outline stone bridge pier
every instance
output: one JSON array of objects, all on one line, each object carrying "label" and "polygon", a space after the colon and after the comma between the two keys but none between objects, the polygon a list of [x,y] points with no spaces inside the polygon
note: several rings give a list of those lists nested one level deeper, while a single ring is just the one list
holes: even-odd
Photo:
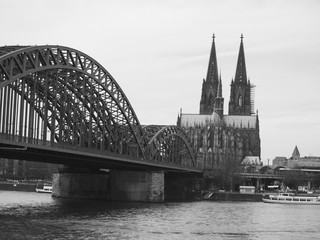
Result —
[{"label": "stone bridge pier", "polygon": [[107,172],[101,171],[92,171],[80,169],[64,168],[53,174],[53,192],[51,196],[61,198],[86,199],[97,199],[113,201],[126,201],[149,202],[155,202],[160,203],[173,200],[176,201],[190,200],[193,189],[195,184],[194,180],[178,174],[170,174],[163,171],[150,171],[116,170],[111,170]]}]

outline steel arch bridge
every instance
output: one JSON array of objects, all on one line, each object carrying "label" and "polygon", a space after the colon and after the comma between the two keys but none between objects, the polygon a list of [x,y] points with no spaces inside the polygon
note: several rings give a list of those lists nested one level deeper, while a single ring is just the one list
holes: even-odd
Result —
[{"label": "steel arch bridge", "polygon": [[[44,46],[10,46],[0,47],[0,139],[6,146],[12,143],[18,143],[24,147],[45,146],[51,149],[62,149],[71,148],[107,156],[108,160],[102,159],[100,163],[121,158],[123,162],[132,159],[138,159],[140,165],[156,166],[165,168],[169,165],[173,168],[199,171],[196,167],[195,155],[188,139],[182,130],[174,126],[156,126],[142,127],[129,101],[117,82],[105,68],[91,57],[77,50],[68,47],[48,45]],[[2,154],[6,153],[2,149]]]},{"label": "steel arch bridge", "polygon": [[195,166],[195,162],[194,162],[196,158],[195,153],[192,148],[189,140],[185,132],[181,128],[174,126],[167,126],[151,125],[143,128],[144,133],[148,140],[148,144],[151,156],[151,158],[161,162],[162,161],[169,162],[174,164],[183,165],[189,165],[190,163],[194,163],[191,165]]}]

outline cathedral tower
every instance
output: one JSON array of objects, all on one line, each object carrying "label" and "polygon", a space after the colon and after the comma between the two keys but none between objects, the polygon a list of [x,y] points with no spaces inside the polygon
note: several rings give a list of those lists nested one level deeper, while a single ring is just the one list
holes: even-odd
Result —
[{"label": "cathedral tower", "polygon": [[252,115],[251,88],[250,81],[248,81],[246,71],[245,59],[243,43],[243,36],[241,33],[241,40],[236,71],[235,78],[231,83],[230,97],[229,106],[229,115]]},{"label": "cathedral tower", "polygon": [[259,119],[258,112],[254,115],[253,108],[253,86],[247,78],[244,51],[242,34],[235,77],[232,81],[229,108],[229,114],[224,112],[224,99],[222,96],[222,85],[221,72],[218,72],[214,34],[211,49],[208,68],[207,75],[202,84],[202,92],[200,104],[200,114],[182,113],[181,109],[178,118],[177,125],[185,131],[191,142],[197,157],[197,166],[200,166],[213,176],[222,187],[229,188],[231,184],[229,180],[241,167],[241,163],[247,157],[260,158],[261,149]]},{"label": "cathedral tower", "polygon": [[200,114],[212,115],[210,114],[212,114],[215,107],[215,101],[217,97],[218,93],[218,84],[219,86],[218,71],[216,54],[215,43],[215,38],[214,34],[212,38],[213,38],[211,50],[208,67],[207,75],[206,79],[203,80],[202,87],[202,91],[200,103]]}]

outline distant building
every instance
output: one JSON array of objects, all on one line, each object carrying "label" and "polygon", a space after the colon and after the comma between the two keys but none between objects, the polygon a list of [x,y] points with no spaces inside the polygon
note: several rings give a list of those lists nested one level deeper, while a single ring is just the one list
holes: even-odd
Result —
[{"label": "distant building", "polygon": [[199,114],[189,113],[183,113],[181,109],[177,122],[177,125],[185,130],[190,138],[197,155],[198,166],[207,169],[230,169],[239,166],[247,156],[253,156],[260,159],[260,148],[259,119],[258,114],[254,114],[254,103],[253,94],[254,86],[247,77],[243,41],[243,37],[241,34],[241,39],[235,78],[231,80],[229,107],[228,115],[224,115],[224,99],[222,93],[222,83],[221,74],[218,74],[218,69],[214,35],[213,38],[206,79],[203,79]]},{"label": "distant building", "polygon": [[261,161],[260,157],[256,156],[246,156],[242,162],[241,163],[242,171],[240,170],[241,172],[248,173],[258,172],[263,165],[262,161]]},{"label": "distant building", "polygon": [[320,193],[320,157],[312,156],[301,157],[297,145],[294,149],[291,158],[277,157],[273,160],[272,168],[283,176],[283,180],[285,185],[286,185],[292,189],[296,189],[298,191],[309,191],[313,192]]},{"label": "distant building", "polygon": [[48,179],[48,180],[52,179],[52,175],[54,171],[56,171],[59,165],[47,163],[37,162],[25,161],[21,160],[9,159],[0,158],[0,178],[11,179]]},{"label": "distant building", "polygon": [[298,146],[295,146],[294,151],[293,151],[291,159],[299,159],[300,157],[300,153],[297,147]]},{"label": "distant building", "polygon": [[273,164],[272,165],[276,167],[279,166],[285,166],[287,163],[287,159],[288,158],[279,156],[277,157],[273,160]]},{"label": "distant building", "polygon": [[273,161],[273,166],[276,167],[281,166],[287,168],[295,169],[300,168],[316,168],[320,169],[320,157],[312,156],[310,156],[300,157],[300,153],[297,146],[295,146],[294,150],[291,157],[287,159],[286,157],[276,157]]},{"label": "distant building", "polygon": [[306,157],[297,159],[288,159],[287,163],[287,167],[290,168],[313,168],[320,169],[320,157],[314,157],[308,156],[310,157]]}]

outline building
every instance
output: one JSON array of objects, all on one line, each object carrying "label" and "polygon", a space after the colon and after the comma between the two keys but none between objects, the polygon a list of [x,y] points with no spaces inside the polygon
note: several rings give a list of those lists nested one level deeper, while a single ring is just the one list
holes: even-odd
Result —
[{"label": "building", "polygon": [[290,169],[316,169],[320,170],[320,157],[313,156],[309,156],[301,157],[297,146],[295,146],[294,150],[290,158],[282,157],[276,157],[273,161],[273,167],[282,167]]},{"label": "building", "polygon": [[25,160],[8,159],[0,158],[0,179],[24,179],[28,180],[32,179],[36,179],[51,180],[53,172],[56,171],[59,165],[47,163],[38,162],[24,161]]},{"label": "building", "polygon": [[272,166],[273,165],[274,167],[285,166],[287,163],[287,159],[286,157],[278,156],[273,160]]},{"label": "building", "polygon": [[260,158],[260,148],[259,119],[258,114],[254,113],[254,87],[247,78],[244,49],[243,38],[242,34],[235,76],[231,81],[230,96],[228,114],[224,114],[224,98],[222,92],[222,83],[221,74],[218,73],[218,68],[215,44],[215,37],[214,34],[211,49],[206,79],[203,79],[199,114],[183,113],[181,109],[178,116],[177,125],[185,130],[189,137],[197,154],[197,162],[198,166],[212,171],[213,175],[217,175],[218,172],[224,171],[224,174],[237,171],[239,166],[246,156],[255,156]]},{"label": "building", "polygon": [[297,146],[296,145],[290,158],[282,157],[276,157],[273,161],[272,168],[277,171],[283,176],[284,180],[284,185],[288,186],[292,189],[301,190],[299,189],[306,190],[315,190],[320,192],[320,157],[314,156],[309,156],[301,157]]}]

